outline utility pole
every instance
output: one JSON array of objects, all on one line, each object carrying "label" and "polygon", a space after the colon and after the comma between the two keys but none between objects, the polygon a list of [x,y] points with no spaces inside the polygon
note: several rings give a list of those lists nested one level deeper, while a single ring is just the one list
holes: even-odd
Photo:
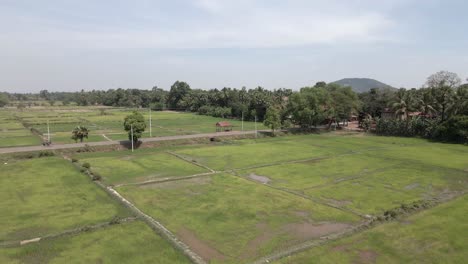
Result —
[{"label": "utility pole", "polygon": [[50,133],[49,120],[47,120],[47,131],[48,139],[48,143],[50,143]]},{"label": "utility pole", "polygon": [[150,137],[152,137],[152,121],[151,108],[149,108],[149,125],[150,133]]},{"label": "utility pole", "polygon": [[242,122],[241,125],[242,123],[242,131],[244,131],[244,125],[243,120],[244,116],[242,111],[242,120],[241,118]]},{"label": "utility pole", "polygon": [[255,116],[255,138],[257,138],[257,116]]},{"label": "utility pole", "polygon": [[134,152],[134,145],[133,130],[133,126],[131,123],[131,142],[132,152]]}]

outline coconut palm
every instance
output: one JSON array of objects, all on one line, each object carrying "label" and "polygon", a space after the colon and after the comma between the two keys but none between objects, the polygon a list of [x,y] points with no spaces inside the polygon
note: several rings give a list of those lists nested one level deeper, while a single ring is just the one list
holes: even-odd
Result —
[{"label": "coconut palm", "polygon": [[76,140],[74,141],[77,142],[78,140],[79,139],[82,143],[84,138],[88,138],[89,130],[85,127],[80,125],[80,126],[75,127],[72,132],[72,139]]},{"label": "coconut palm", "polygon": [[433,102],[434,102],[433,98],[429,89],[424,89],[426,90],[422,91],[422,94],[420,98],[418,98],[417,103],[419,109],[423,114],[430,115],[436,112],[436,111],[433,106]]}]

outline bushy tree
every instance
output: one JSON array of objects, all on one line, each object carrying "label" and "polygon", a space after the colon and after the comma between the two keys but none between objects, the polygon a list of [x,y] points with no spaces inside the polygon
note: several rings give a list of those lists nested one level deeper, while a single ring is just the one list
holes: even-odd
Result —
[{"label": "bushy tree", "polygon": [[0,107],[4,107],[5,106],[9,103],[9,99],[7,94],[3,93],[0,93]]},{"label": "bushy tree", "polygon": [[274,133],[276,129],[280,128],[281,124],[281,120],[279,111],[274,107],[271,107],[267,109],[267,110],[264,121],[264,125],[272,129],[272,130]]},{"label": "bushy tree", "polygon": [[176,81],[171,87],[170,91],[168,95],[168,104],[169,108],[173,109],[177,109],[179,107],[179,103],[184,97],[186,95],[191,91],[190,87],[186,82]]},{"label": "bushy tree", "polygon": [[[133,140],[134,142],[138,142],[139,138],[141,138],[143,133],[144,132],[146,128],[146,124],[144,116],[140,113],[136,111],[132,111],[134,112],[130,115],[126,116],[124,120],[124,130],[128,132],[128,136],[129,140]],[[133,139],[132,136],[132,127],[133,129]]]}]

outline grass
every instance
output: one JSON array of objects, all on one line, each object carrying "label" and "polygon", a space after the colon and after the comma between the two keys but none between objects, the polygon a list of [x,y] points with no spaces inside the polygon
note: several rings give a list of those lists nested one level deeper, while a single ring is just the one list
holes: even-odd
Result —
[{"label": "grass", "polygon": [[[2,110],[0,113],[0,118],[8,119],[9,125],[0,125],[0,138],[2,127],[13,128],[23,128],[22,124],[17,122],[17,118],[23,122],[28,127],[34,128],[43,134],[47,134],[47,123],[49,123],[50,130],[52,137],[52,142],[57,144],[74,143],[71,139],[71,131],[78,125],[85,125],[90,131],[90,138],[85,142],[104,141],[108,140],[102,136],[103,134],[113,140],[126,140],[129,138],[123,128],[123,121],[125,117],[135,110],[143,114],[148,126],[149,124],[149,113],[147,109],[109,108],[105,108],[104,113],[100,113],[102,108],[93,107],[59,106],[57,107],[27,108],[20,112],[12,109]],[[215,123],[219,121],[230,121],[234,126],[234,130],[242,130],[242,123],[238,120],[226,119],[200,115],[184,112],[152,111],[152,137],[179,135],[206,133],[215,132]],[[253,122],[244,121],[244,130],[253,130],[255,125]],[[150,137],[149,127],[148,127],[142,137]],[[264,124],[258,123],[258,129],[268,129],[262,125]]]},{"label": "grass", "polygon": [[408,263],[468,263],[468,224],[466,220],[468,216],[468,196],[466,195],[455,200],[426,211],[421,212],[400,221],[384,224],[370,230],[318,247],[309,250],[278,261],[280,263]]},{"label": "grass", "polygon": [[[120,186],[115,189],[145,212],[159,221],[206,260],[213,262],[240,263],[248,262],[308,240],[320,239],[324,235],[338,232],[362,221],[355,213],[377,215],[411,201],[449,195],[468,190],[468,147],[460,145],[434,143],[421,139],[371,136],[359,134],[329,133],[254,139],[138,149],[133,153],[129,151],[97,152],[72,154],[81,163],[90,162],[92,171],[101,175],[105,184],[116,185],[140,182],[155,179],[174,178],[209,172],[202,166],[195,166],[192,161],[219,172],[190,179],[143,185]],[[0,218],[4,227],[0,232],[0,241],[27,239],[68,229],[110,220],[115,216],[127,216],[125,211],[68,162],[57,157],[26,160],[9,159],[4,155],[0,180],[0,205],[5,213]],[[466,197],[426,212],[420,213],[401,222],[382,225],[376,228],[282,260],[288,263],[331,263],[364,262],[377,256],[377,263],[404,263],[413,261],[408,256],[415,256],[415,262],[466,262],[466,242],[461,237],[466,237]],[[0,250],[0,262],[32,262],[35,258],[52,262],[62,262],[66,259],[78,259],[80,248],[84,250],[83,262],[162,262],[175,263],[186,260],[171,251],[153,232],[140,223],[131,223],[70,237],[65,237],[19,248]],[[92,128],[91,141],[105,140],[102,133],[114,140],[127,139],[120,122],[130,109],[108,109],[103,116],[95,108],[76,108],[76,112],[63,111],[59,108],[49,108],[42,111],[16,113],[23,120],[42,130],[47,119],[53,124],[53,143],[70,142],[68,129],[76,122],[83,122]],[[154,136],[212,132],[214,122],[219,119],[189,113],[153,112]],[[2,132],[10,138],[25,137],[25,130],[8,128]],[[9,114],[0,111],[0,118],[14,124]],[[182,155],[186,160],[172,156],[168,151]],[[246,130],[253,123],[244,123]],[[19,144],[27,141],[18,139]]]},{"label": "grass", "polygon": [[[255,259],[263,254],[272,252],[276,249],[301,241],[301,237],[287,232],[289,224],[300,224],[340,223],[353,224],[360,219],[354,215],[330,208],[290,194],[282,192],[227,174],[217,175],[188,180],[141,186],[127,186],[116,189],[129,199],[145,212],[158,219],[173,232],[179,235],[183,241],[192,240],[196,237],[200,244],[205,244],[218,254],[203,256],[215,262],[220,261],[239,263]],[[259,239],[264,233],[271,234],[271,238]],[[251,249],[253,243],[256,248]]]},{"label": "grass", "polygon": [[60,232],[65,230],[110,220],[116,216],[127,216],[126,211],[105,193],[92,184],[88,178],[76,170],[71,163],[56,157],[9,162],[1,165],[2,175],[0,179],[0,206],[3,212],[0,216],[2,227],[0,231],[0,241],[5,241],[29,239],[47,234]]},{"label": "grass", "polygon": [[107,153],[97,157],[90,157],[86,158],[86,155],[77,155],[82,163],[87,162],[91,164],[92,171],[100,174],[105,182],[109,184],[118,184],[145,181],[160,178],[186,176],[206,172],[207,170],[198,166],[189,163],[167,153],[160,152],[132,154],[131,152],[118,152],[119,156],[112,153]]},{"label": "grass", "polygon": [[5,263],[119,263],[156,263],[161,264],[184,263],[191,263],[188,259],[169,245],[166,241],[154,233],[151,229],[141,222],[132,222],[108,227],[101,229],[70,236],[66,236],[51,240],[46,240],[15,248],[4,248],[0,249],[0,262]]}]

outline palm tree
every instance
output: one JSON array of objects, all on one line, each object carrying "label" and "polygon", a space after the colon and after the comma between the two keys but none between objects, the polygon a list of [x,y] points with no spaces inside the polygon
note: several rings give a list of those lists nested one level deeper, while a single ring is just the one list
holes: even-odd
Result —
[{"label": "palm tree", "polygon": [[407,95],[408,94],[405,89],[401,88],[397,93],[397,102],[393,103],[392,107],[395,112],[395,113],[399,118],[401,120],[407,119],[408,117],[408,112]]},{"label": "palm tree", "polygon": [[72,132],[72,139],[76,140],[74,141],[77,142],[78,140],[79,139],[82,143],[84,138],[88,138],[89,130],[85,127],[80,125],[80,126],[75,127]]},{"label": "palm tree", "polygon": [[397,96],[398,101],[393,104],[393,109],[395,110],[395,114],[399,116],[400,120],[406,120],[406,123],[408,127],[409,121],[409,114],[413,109],[415,95],[414,97],[414,90],[407,91],[402,88],[398,91]]},{"label": "palm tree", "polygon": [[427,89],[428,90],[425,89],[422,93],[421,97],[419,98],[417,103],[419,109],[423,114],[428,115],[435,113],[436,111],[433,106],[433,101],[434,103],[431,93],[431,91]]}]

